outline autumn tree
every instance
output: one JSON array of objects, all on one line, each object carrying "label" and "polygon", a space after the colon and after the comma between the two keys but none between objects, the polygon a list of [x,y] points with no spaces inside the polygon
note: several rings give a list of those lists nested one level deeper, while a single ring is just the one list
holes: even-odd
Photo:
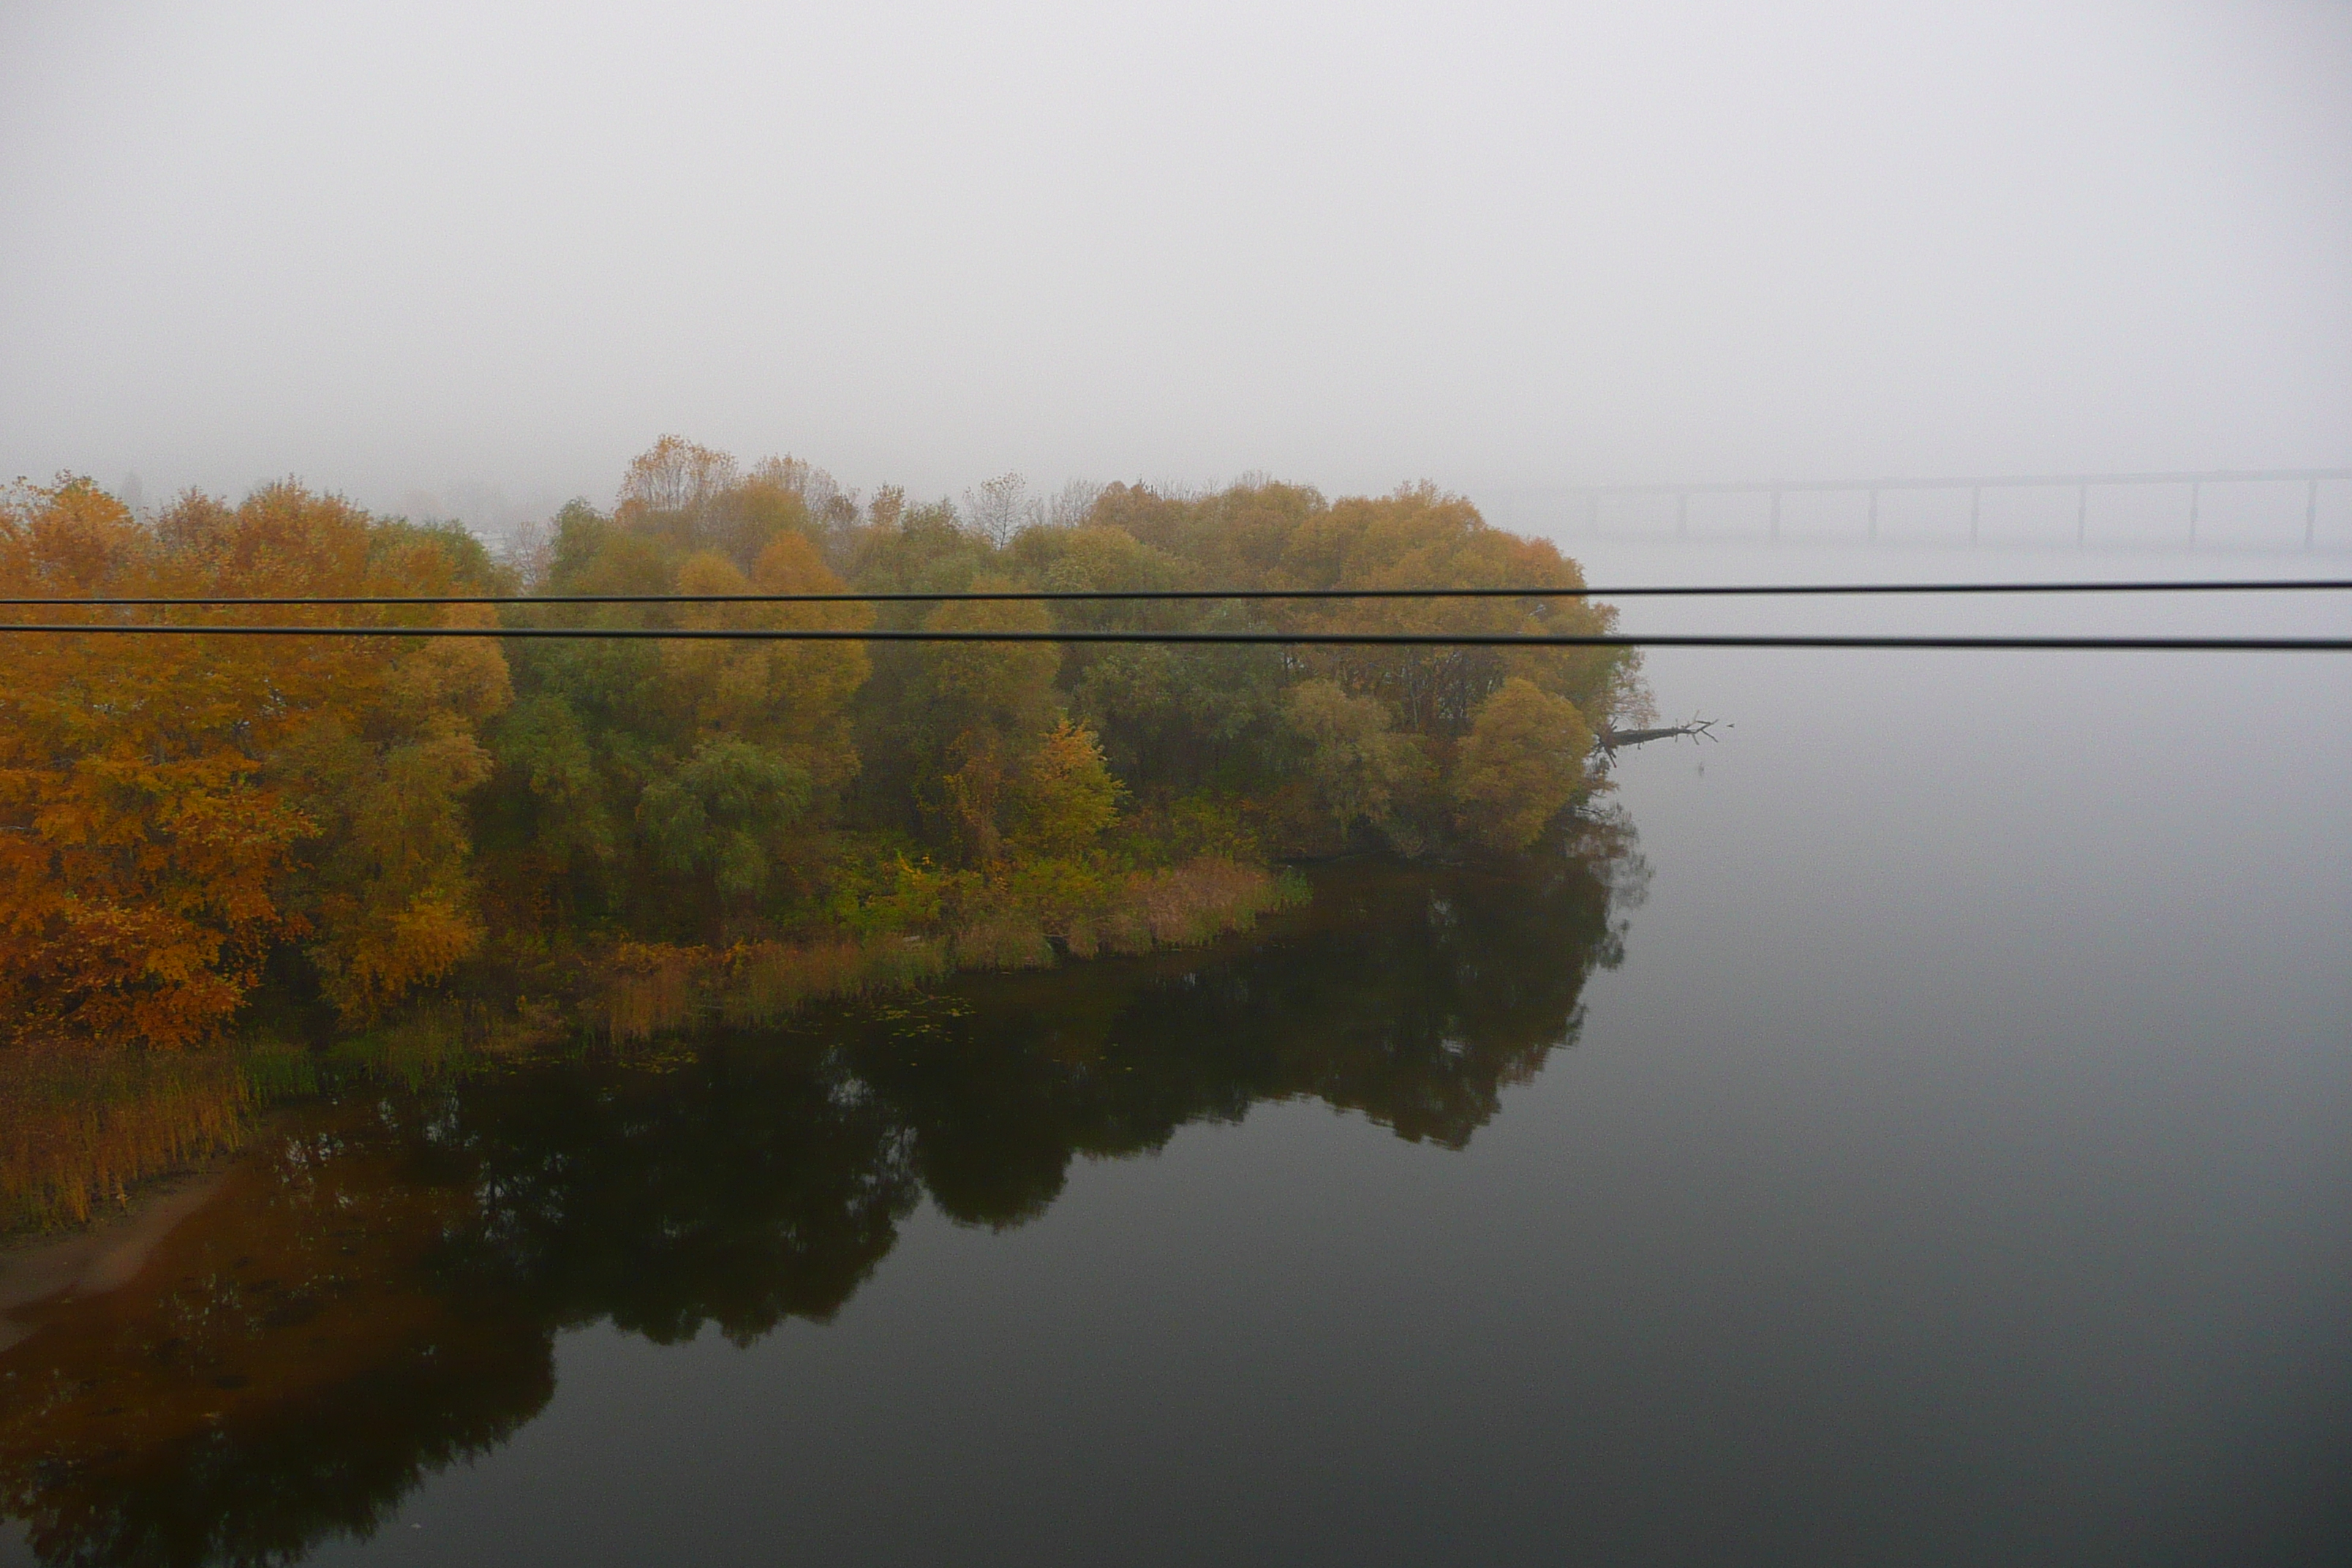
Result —
[{"label": "autumn tree", "polygon": [[[477,943],[454,803],[480,775],[469,727],[505,699],[505,666],[491,643],[331,637],[310,645],[247,637],[59,635],[15,641],[0,691],[0,1004],[17,1032],[186,1045],[217,1032],[240,1005],[273,941],[303,938],[338,1001],[361,1011],[406,986],[436,977]],[[13,596],[336,595],[445,593],[461,570],[488,571],[488,556],[453,532],[380,523],[343,501],[286,484],[265,486],[236,508],[191,493],[147,527],[84,479],[18,489],[0,510],[0,576]],[[282,612],[298,624],[332,612],[296,605]],[[59,607],[40,612],[71,621],[103,613]],[[194,626],[229,611],[173,612]],[[360,849],[342,829],[363,826],[374,838]]]},{"label": "autumn tree", "polygon": [[[237,1007],[285,920],[278,884],[310,820],[259,776],[274,683],[257,659],[178,639],[91,636],[13,637],[0,671],[0,1016],[16,1037],[136,1037],[162,1046],[184,1046],[215,1032]],[[155,538],[87,479],[65,479],[53,488],[19,487],[0,509],[0,589],[11,597],[141,594],[169,579]],[[39,613],[64,622],[94,619],[97,612],[59,608]]]},{"label": "autumn tree", "polygon": [[[510,694],[506,662],[492,640],[457,638],[409,643],[383,668],[376,701],[356,710],[325,711],[289,740],[276,766],[320,834],[299,884],[298,904],[312,934],[306,949],[320,972],[327,994],[350,1017],[370,1016],[419,984],[438,978],[479,948],[486,933],[476,906],[465,797],[490,776],[491,756],[476,736],[480,723],[507,706]],[[442,612],[446,625],[492,626],[486,609],[453,606]]]},{"label": "autumn tree", "polygon": [[1387,709],[1374,697],[1349,694],[1328,678],[1301,682],[1290,691],[1286,716],[1307,748],[1306,773],[1333,823],[1343,831],[1361,822],[1399,837],[1414,837],[1400,818],[1400,807],[1409,805],[1428,778],[1429,762],[1410,736],[1395,732]]},{"label": "autumn tree", "polygon": [[631,461],[623,478],[620,504],[623,514],[641,521],[650,518],[698,519],[701,512],[735,482],[739,464],[731,455],[704,447],[675,435],[664,435],[652,447]]},{"label": "autumn tree", "polygon": [[1523,678],[1512,677],[1479,707],[1458,755],[1450,788],[1462,826],[1481,842],[1501,851],[1526,850],[1584,785],[1593,735],[1575,705]]},{"label": "autumn tree", "polygon": [[1121,786],[1109,771],[1096,736],[1084,727],[1064,719],[1041,741],[1014,794],[1008,845],[1017,854],[1074,858],[1090,849],[1117,819]]},{"label": "autumn tree", "polygon": [[[1059,715],[1054,679],[1060,659],[1051,645],[1034,642],[958,641],[926,646],[915,690],[916,716],[927,733],[918,744],[936,772],[919,786],[932,813],[950,824],[965,854],[982,863],[999,858],[1003,846],[1003,812],[1007,794]],[[969,632],[1049,630],[1051,623],[1043,608],[1034,603],[967,601],[941,605],[924,618],[926,629]],[[1000,586],[1002,580],[982,580],[981,586]]]},{"label": "autumn tree", "polygon": [[[1488,526],[1468,501],[1424,485],[1403,488],[1387,497],[1345,499],[1302,521],[1283,546],[1283,585],[1328,589],[1581,587],[1581,573],[1548,542],[1519,538]],[[1391,706],[1404,728],[1427,736],[1460,736],[1476,708],[1514,674],[1574,702],[1593,720],[1613,713],[1629,694],[1637,662],[1632,650],[1608,647],[1498,648],[1466,646],[1318,648],[1306,658],[1309,667],[1353,691],[1374,691]],[[1595,636],[1612,630],[1614,612],[1575,596],[1307,600],[1286,612],[1284,625],[1297,630],[1437,634]]]},{"label": "autumn tree", "polygon": [[[488,638],[322,638],[303,658],[311,689],[286,713],[284,739],[265,756],[264,778],[278,784],[314,829],[297,858],[285,894],[328,997],[350,1018],[370,1017],[415,987],[440,978],[480,947],[485,932],[477,907],[465,798],[489,775],[490,761],[477,731],[511,700],[509,668],[498,644]],[[226,520],[226,542],[249,578],[304,559],[341,561],[343,581],[309,586],[312,593],[428,596],[494,587],[497,572],[479,544],[455,528],[426,530],[376,521],[342,501],[286,484],[258,489]],[[495,616],[482,605],[391,611],[451,627],[495,628]],[[164,525],[190,534],[213,513],[199,504]]]}]

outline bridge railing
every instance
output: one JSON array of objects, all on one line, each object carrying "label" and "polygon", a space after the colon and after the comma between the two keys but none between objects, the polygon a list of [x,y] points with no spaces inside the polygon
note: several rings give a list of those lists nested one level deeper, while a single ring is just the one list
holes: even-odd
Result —
[{"label": "bridge railing", "polygon": [[[1769,501],[1764,537],[1776,542],[1782,538],[1786,498],[1833,494],[1861,497],[1865,507],[1863,542],[1881,542],[1883,498],[1911,492],[1966,493],[1968,502],[1965,543],[2025,543],[2018,540],[1988,541],[1984,528],[1986,493],[2023,490],[2073,494],[2073,542],[2080,548],[2090,544],[2094,493],[2122,489],[2168,488],[2179,492],[2173,520],[2181,531],[2120,542],[2195,549],[2230,547],[2209,537],[2209,490],[2215,487],[2267,486],[2273,492],[2300,490],[2302,550],[2322,549],[2323,497],[2328,499],[2330,521],[2338,509],[2352,516],[2352,467],[2152,472],[2125,472],[1818,480],[1724,481],[1568,486],[1500,493],[1502,521],[1519,525],[1537,521],[1528,511],[1549,513],[1544,520],[1594,535],[1610,536],[1611,502],[1635,500],[1671,502],[1674,537],[1692,538],[1692,498],[1751,497]],[[1615,533],[1616,537],[1654,539],[1662,536],[1655,527]],[[2325,548],[2352,548],[2352,530],[2339,542],[2330,531]],[[1933,542],[1959,543],[1960,538],[1942,535]]]}]

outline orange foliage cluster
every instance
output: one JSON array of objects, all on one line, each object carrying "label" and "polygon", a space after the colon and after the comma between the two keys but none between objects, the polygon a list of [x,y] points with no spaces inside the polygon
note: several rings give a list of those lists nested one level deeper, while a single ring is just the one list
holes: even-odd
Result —
[{"label": "orange foliage cluster", "polygon": [[[492,642],[64,636],[13,639],[0,672],[0,1029],[12,1037],[186,1045],[216,1034],[255,983],[270,942],[305,937],[337,1004],[358,1015],[453,963],[480,940],[463,878],[466,842],[456,797],[488,772],[471,727],[507,700],[506,665]],[[264,488],[234,510],[194,493],[148,522],[84,480],[20,487],[0,500],[0,595],[10,597],[425,595],[457,586],[452,550],[427,531],[376,523],[346,503],[287,484]],[[38,607],[0,612],[18,620],[89,622],[103,616],[165,615],[197,625],[232,612]],[[341,612],[289,606],[271,619],[308,625]]]}]

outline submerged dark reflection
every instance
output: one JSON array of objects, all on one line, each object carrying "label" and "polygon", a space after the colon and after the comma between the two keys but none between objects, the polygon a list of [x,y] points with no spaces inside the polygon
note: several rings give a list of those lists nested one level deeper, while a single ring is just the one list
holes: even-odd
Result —
[{"label": "submerged dark reflection", "polygon": [[502,1442],[551,1397],[555,1333],[604,1320],[664,1342],[711,1326],[745,1343],[794,1317],[823,1321],[839,1311],[893,1247],[899,1224],[925,1197],[966,1224],[1013,1226],[1053,1204],[1072,1158],[1147,1152],[1189,1121],[1238,1118],[1258,1100],[1312,1096],[1418,1139],[1461,1147],[1576,1029],[1586,975],[1616,961],[1625,897],[1640,868],[1620,835],[1597,829],[1576,851],[1513,875],[1364,863],[1328,870],[1312,906],[1214,951],[961,980],[929,996],[837,1014],[779,1034],[702,1038],[641,1060],[530,1065],[402,1098],[355,1097],[289,1111],[212,1203],[173,1233],[132,1288],[50,1309],[44,1330],[0,1357],[0,1498],[47,1563],[177,1563],[282,1562],[338,1533],[369,1534],[430,1471]]}]

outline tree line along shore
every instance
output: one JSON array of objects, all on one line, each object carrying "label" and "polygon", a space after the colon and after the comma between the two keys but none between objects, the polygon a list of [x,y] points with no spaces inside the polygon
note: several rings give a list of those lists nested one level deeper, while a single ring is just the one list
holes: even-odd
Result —
[{"label": "tree line along shore", "polygon": [[[557,626],[1595,633],[1614,624],[1607,605],[1517,597],[1452,601],[1015,602],[284,607],[273,622],[478,627],[478,639],[12,637],[0,667],[0,1038],[16,1047],[183,1047],[223,1041],[270,1016],[362,1030],[425,998],[493,995],[510,1013],[560,994],[622,1038],[700,1014],[754,1023],[818,997],[909,983],[958,967],[1027,965],[1208,940],[1302,894],[1284,864],[1368,847],[1451,858],[1534,855],[1601,784],[1587,769],[1594,734],[1645,710],[1633,654],[1611,648],[500,640],[499,629]],[[631,464],[609,511],[580,500],[501,552],[458,527],[382,517],[289,480],[230,503],[196,492],[139,513],[82,478],[16,487],[0,504],[0,597],[277,597],[1544,586],[1581,584],[1554,546],[1490,528],[1468,501],[1425,486],[1333,501],[1308,487],[1255,479],[1199,495],[1119,483],[1029,509],[1008,479],[954,503],[846,493],[819,468],[788,458],[754,465],[668,437]],[[41,605],[0,614],[45,623],[121,612]],[[153,611],[195,625],[252,611]]]}]

